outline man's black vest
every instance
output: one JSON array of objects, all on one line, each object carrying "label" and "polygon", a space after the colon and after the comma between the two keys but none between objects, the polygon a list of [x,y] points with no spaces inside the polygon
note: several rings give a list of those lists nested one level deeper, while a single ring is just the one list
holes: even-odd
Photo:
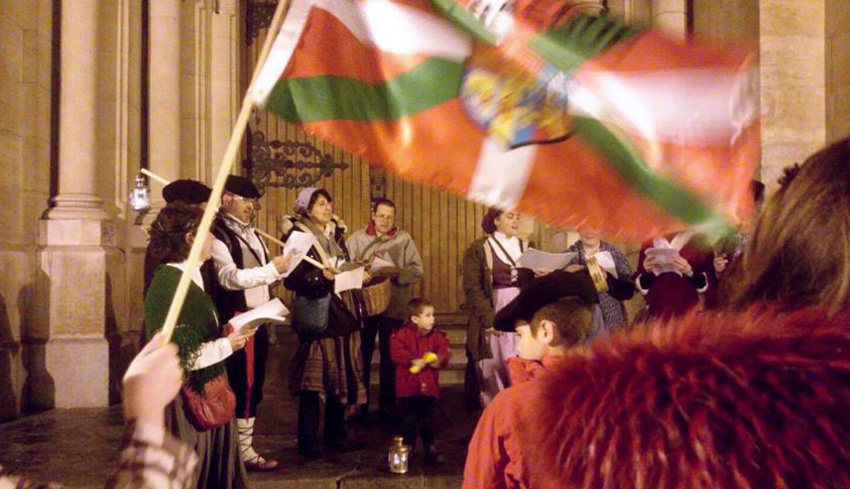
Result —
[{"label": "man's black vest", "polygon": [[[216,306],[221,324],[225,324],[233,317],[236,312],[244,312],[248,311],[244,290],[231,291],[226,289],[216,280],[215,290],[210,292]],[[215,238],[223,242],[227,248],[237,268],[243,269],[244,261],[240,237],[226,225],[220,216],[215,219],[212,229],[212,233]],[[268,253],[263,245],[262,263],[268,263]],[[214,266],[213,259],[207,262]]]}]

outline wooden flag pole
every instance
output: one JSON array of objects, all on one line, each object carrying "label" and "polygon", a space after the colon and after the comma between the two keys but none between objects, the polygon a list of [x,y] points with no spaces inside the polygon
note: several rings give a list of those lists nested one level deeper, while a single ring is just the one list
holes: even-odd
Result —
[{"label": "wooden flag pole", "polygon": [[171,183],[166,179],[144,168],[143,168],[139,171],[152,179],[157,181],[160,183],[164,186],[166,186]]},{"label": "wooden flag pole", "polygon": [[182,273],[162,329],[165,343],[170,340],[187,294],[193,272],[199,265],[201,250],[211,227],[213,220],[218,209],[224,185],[236,159],[237,153],[245,132],[254,103],[252,97],[252,90],[260,73],[279,30],[290,0],[280,0],[277,6],[256,65],[247,91],[243,99],[241,110],[234,125],[233,131],[215,179],[210,197],[206,207],[189,254],[187,266]]},{"label": "wooden flag pole", "polygon": [[[261,230],[262,229],[255,228],[256,232],[270,241],[284,248],[285,248],[286,244],[282,241]],[[309,256],[304,255],[303,260],[315,266],[320,269],[328,268],[323,264]]]}]

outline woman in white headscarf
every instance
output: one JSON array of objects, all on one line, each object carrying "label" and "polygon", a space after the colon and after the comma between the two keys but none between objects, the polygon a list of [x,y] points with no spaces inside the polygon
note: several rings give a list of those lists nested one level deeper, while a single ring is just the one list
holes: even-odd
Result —
[{"label": "woman in white headscarf", "polygon": [[322,269],[303,260],[285,279],[283,284],[295,293],[292,321],[301,343],[293,361],[290,389],[299,399],[298,428],[298,450],[301,455],[312,456],[318,453],[318,439],[320,398],[326,399],[324,442],[329,448],[343,450],[356,446],[348,437],[343,425],[345,412],[348,407],[366,404],[366,388],[362,379],[361,343],[360,338],[361,316],[358,310],[351,311],[334,292],[334,270],[349,258],[344,239],[346,228],[333,214],[332,199],[328,191],[311,187],[302,190],[296,202],[295,211],[297,215],[284,217],[281,225],[284,241],[295,233],[306,233],[314,237],[316,242],[307,255],[326,266]]}]

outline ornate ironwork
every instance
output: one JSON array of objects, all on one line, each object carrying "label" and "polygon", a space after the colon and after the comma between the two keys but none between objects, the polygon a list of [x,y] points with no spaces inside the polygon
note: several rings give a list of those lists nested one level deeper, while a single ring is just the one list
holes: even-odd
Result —
[{"label": "ornate ironwork", "polygon": [[259,35],[261,30],[267,29],[270,25],[279,0],[250,0],[247,2],[246,19],[246,44],[251,45]]},{"label": "ornate ironwork", "polygon": [[250,151],[249,160],[245,165],[253,182],[261,192],[267,187],[300,188],[312,186],[325,177],[331,176],[335,170],[345,171],[349,166],[347,163],[334,161],[333,156],[320,150],[308,142],[282,141],[277,140],[267,141],[264,133],[260,131],[253,131],[249,133],[250,143]]}]

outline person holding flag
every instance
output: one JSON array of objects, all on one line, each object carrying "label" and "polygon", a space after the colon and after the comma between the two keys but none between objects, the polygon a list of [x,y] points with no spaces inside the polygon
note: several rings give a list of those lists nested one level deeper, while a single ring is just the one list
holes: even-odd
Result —
[{"label": "person holding flag", "polygon": [[[268,249],[251,224],[256,201],[261,195],[251,181],[245,177],[230,175],[226,181],[220,209],[212,230],[215,239],[212,246],[212,254],[218,279],[219,287],[213,296],[221,322],[226,323],[236,314],[264,304],[271,299],[270,285],[281,279],[289,264],[289,257],[279,256],[270,259]],[[269,348],[269,328],[263,324],[243,350],[236,352],[227,361],[228,378],[236,396],[236,414],[241,457],[247,469],[259,471],[274,470],[279,465],[276,460],[265,459],[253,449],[254,429],[258,406],[262,399],[266,364]]]}]

